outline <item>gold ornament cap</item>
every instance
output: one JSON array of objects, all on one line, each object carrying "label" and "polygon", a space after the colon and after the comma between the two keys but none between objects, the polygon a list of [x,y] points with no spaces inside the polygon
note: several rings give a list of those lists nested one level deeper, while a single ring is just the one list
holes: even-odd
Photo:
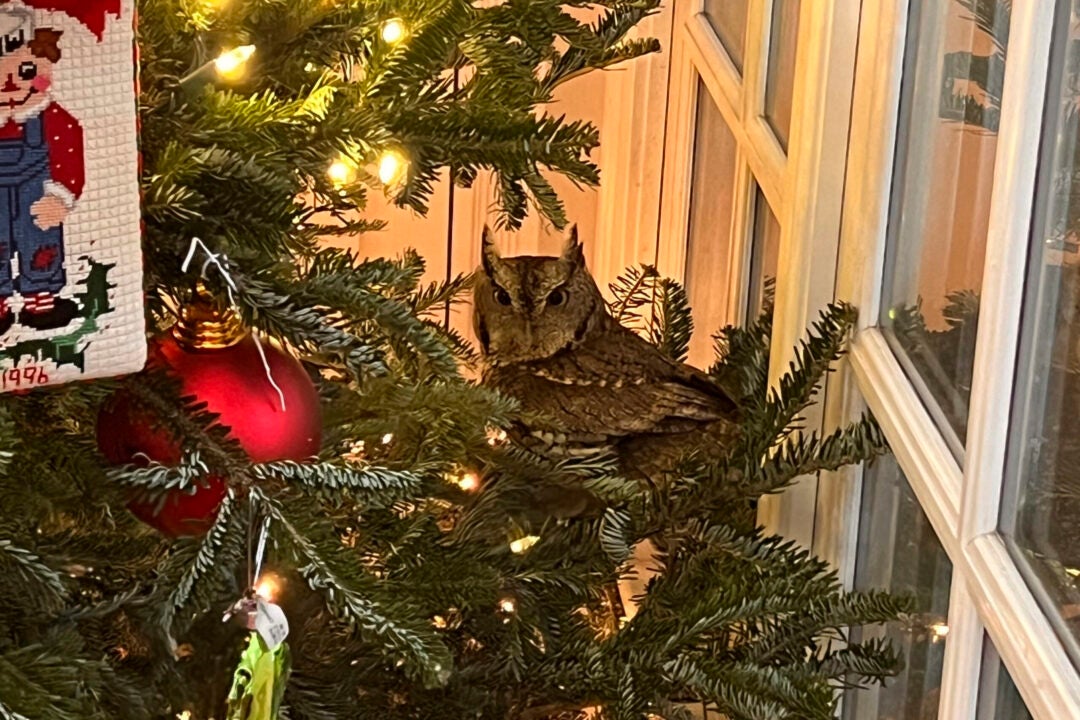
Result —
[{"label": "gold ornament cap", "polygon": [[232,347],[244,339],[248,334],[237,312],[220,301],[206,286],[200,279],[196,284],[190,301],[180,307],[180,318],[171,331],[173,336],[182,347],[192,350],[214,350]]}]

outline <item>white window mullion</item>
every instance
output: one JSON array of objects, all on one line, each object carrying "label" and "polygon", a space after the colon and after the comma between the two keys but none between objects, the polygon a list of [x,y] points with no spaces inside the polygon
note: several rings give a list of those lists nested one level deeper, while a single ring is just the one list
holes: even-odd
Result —
[{"label": "white window mullion", "polygon": [[1067,718],[1080,718],[1080,676],[1058,640],[1054,629],[1032,595],[1000,536],[995,534],[985,534],[974,539],[966,547],[966,572],[983,621],[990,636],[1029,710],[1037,720],[1057,720]]},{"label": "white window mullion", "polygon": [[864,2],[861,25],[849,145],[859,150],[850,153],[844,192],[845,203],[836,287],[836,298],[852,303],[859,311],[859,327],[864,329],[876,325],[881,306],[881,292],[893,166],[895,155],[902,67],[906,32],[907,0],[894,2]]},{"label": "white window mullion", "polygon": [[726,282],[728,297],[729,316],[732,323],[741,324],[747,320],[745,313],[747,304],[745,300],[749,292],[752,247],[754,226],[754,177],[746,161],[746,154],[741,145],[737,157],[737,169],[729,260],[729,276]]},{"label": "white window mullion", "polygon": [[[834,189],[843,186],[846,168],[846,153],[836,151],[847,146],[850,119],[856,44],[851,41],[858,33],[860,0],[817,0],[801,3],[796,57],[789,151],[784,177],[783,203],[774,206],[779,214],[781,232],[775,305],[769,378],[775,383],[788,369],[795,347],[819,312],[834,296],[837,257],[843,198]],[[763,498],[759,519],[767,528],[809,546],[813,545],[817,488],[817,478],[804,478],[782,495]],[[806,420],[808,428],[821,427],[821,411]]]},{"label": "white window mullion", "polygon": [[961,551],[957,534],[962,478],[962,473],[951,451],[913,387],[906,381],[904,373],[882,333],[876,329],[868,329],[858,335],[852,346],[850,359],[864,397],[890,441],[892,450],[946,550],[956,566],[960,564]]},{"label": "white window mullion", "polygon": [[[744,98],[753,96],[752,88],[744,85],[733,65],[729,61],[705,16],[699,13],[689,20],[686,26],[688,54],[745,154],[748,163],[769,202],[778,212],[782,212],[785,193],[787,158],[766,122],[756,113],[745,115],[748,104]],[[753,66],[758,60],[758,56],[748,54],[744,68],[747,83],[756,75]],[[748,40],[748,49],[753,45]]]},{"label": "white window mullion", "polygon": [[684,26],[691,60],[704,80],[725,119],[734,131],[742,124],[742,80],[738,71],[732,63],[704,13],[698,13],[688,18]]},{"label": "white window mullion", "polygon": [[1042,113],[1033,113],[1031,109],[1045,107],[1049,54],[1055,19],[1055,3],[1014,3],[998,145],[998,169],[994,184],[972,390],[971,416],[960,531],[970,575],[989,634],[1030,711],[1038,718],[1080,717],[1080,678],[997,531],[1005,472],[1018,341],[1038,163]]},{"label": "white window mullion", "polygon": [[992,196],[978,326],[965,461],[965,486],[960,534],[965,543],[975,537],[997,531],[1009,425],[1026,267],[1042,126],[1041,112],[1032,112],[1045,106],[1049,53],[1055,13],[1053,2],[1041,3],[1015,3],[1013,7]]},{"label": "white window mullion", "polygon": [[664,156],[662,206],[660,212],[660,233],[657,246],[656,261],[659,273],[685,283],[686,263],[689,235],[689,221],[693,176],[699,75],[690,59],[688,34],[686,28],[687,15],[680,11],[682,6],[676,2],[671,61],[669,115],[667,124]]},{"label": "white window mullion", "polygon": [[[849,145],[861,151],[849,153],[844,189],[845,205],[843,213],[836,283],[836,298],[852,303],[859,311],[858,327],[867,328],[875,324],[879,309],[893,159],[900,88],[900,73],[882,72],[882,68],[899,68],[903,60],[906,8],[901,2],[866,2],[862,9],[858,36],[874,40],[858,43]],[[863,473],[860,467],[822,476],[817,501],[814,552],[837,568],[842,580],[850,587],[854,577]],[[844,362],[831,380],[825,406],[825,426],[839,426],[856,420],[867,407],[849,362]]]},{"label": "white window mullion", "polygon": [[978,711],[980,678],[985,632],[973,599],[968,589],[965,574],[954,570],[950,598],[948,630],[945,640],[945,656],[941,682],[941,692],[937,714],[938,718],[954,720],[974,720]]}]

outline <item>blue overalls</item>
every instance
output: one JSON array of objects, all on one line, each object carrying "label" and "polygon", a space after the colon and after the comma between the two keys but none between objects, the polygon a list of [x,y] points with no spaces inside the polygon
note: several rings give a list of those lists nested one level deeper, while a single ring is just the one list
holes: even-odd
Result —
[{"label": "blue overalls", "polygon": [[[31,213],[31,206],[44,197],[44,184],[51,179],[48,144],[44,135],[43,119],[40,114],[26,121],[22,138],[0,140],[0,299],[11,297],[16,290],[25,297],[39,293],[59,294],[66,284],[62,223],[46,231],[38,227]],[[13,279],[12,254],[18,254],[18,277]]]}]

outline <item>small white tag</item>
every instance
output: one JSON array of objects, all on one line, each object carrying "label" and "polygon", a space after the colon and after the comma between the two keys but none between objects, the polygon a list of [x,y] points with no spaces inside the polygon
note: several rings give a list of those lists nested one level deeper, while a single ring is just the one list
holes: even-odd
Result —
[{"label": "small white tag", "polygon": [[256,612],[255,623],[255,629],[259,634],[268,649],[273,650],[284,641],[289,632],[289,625],[285,613],[278,605],[259,599]]}]

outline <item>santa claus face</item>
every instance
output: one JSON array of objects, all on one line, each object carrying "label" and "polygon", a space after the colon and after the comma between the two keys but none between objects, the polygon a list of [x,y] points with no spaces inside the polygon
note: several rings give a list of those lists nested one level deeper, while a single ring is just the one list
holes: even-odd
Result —
[{"label": "santa claus face", "polygon": [[6,119],[12,117],[20,118],[33,116],[47,105],[48,101],[47,91],[52,84],[53,64],[48,58],[35,57],[30,48],[25,45],[0,55],[0,118]]}]

